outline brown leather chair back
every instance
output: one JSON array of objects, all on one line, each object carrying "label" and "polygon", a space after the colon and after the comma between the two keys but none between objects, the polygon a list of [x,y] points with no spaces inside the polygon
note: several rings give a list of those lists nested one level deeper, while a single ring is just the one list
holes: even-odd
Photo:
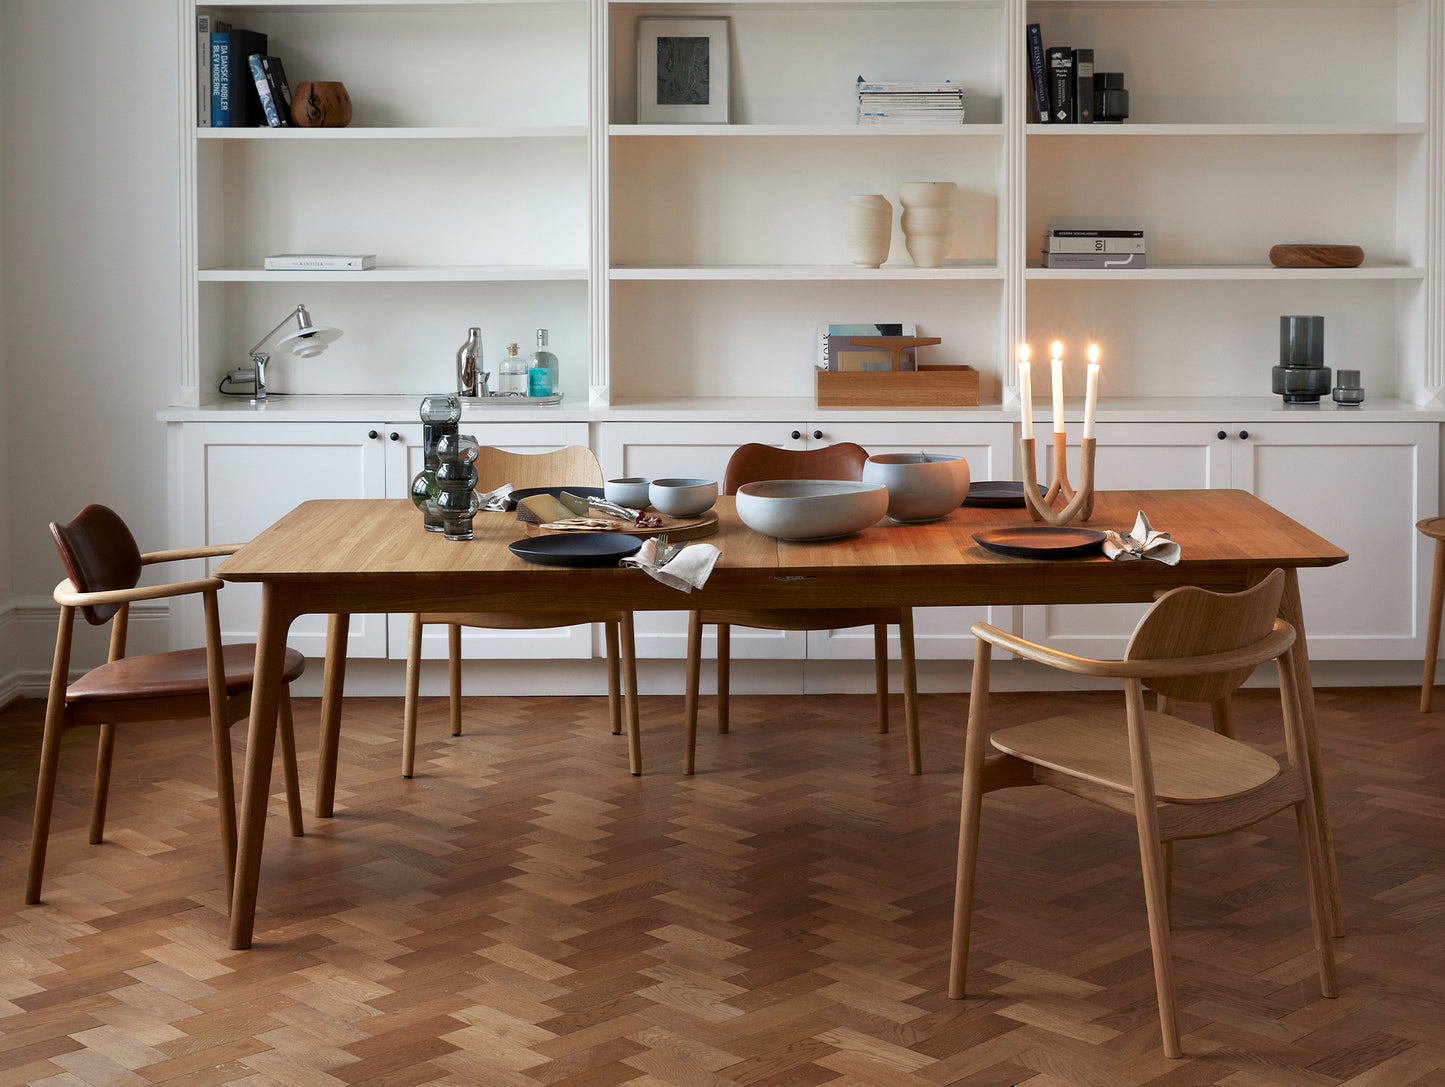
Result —
[{"label": "brown leather chair back", "polygon": [[733,495],[742,484],[759,481],[785,479],[859,480],[869,453],[856,443],[841,443],[816,449],[796,450],[782,449],[759,443],[749,443],[741,446],[733,453],[726,468],[723,483],[723,494]]},{"label": "brown leather chair back", "polygon": [[[50,531],[58,549],[68,577],[78,591],[93,592],[132,588],[138,583],[142,568],[141,553],[131,532],[118,514],[103,505],[93,504],[86,507],[69,523],[50,522]],[[84,606],[80,610],[89,624],[98,625],[108,622],[120,608],[119,604]]]}]

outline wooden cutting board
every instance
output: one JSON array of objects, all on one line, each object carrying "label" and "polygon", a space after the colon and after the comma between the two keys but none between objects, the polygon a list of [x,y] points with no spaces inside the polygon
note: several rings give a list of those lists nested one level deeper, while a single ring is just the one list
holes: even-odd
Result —
[{"label": "wooden cutting board", "polygon": [[[672,542],[696,539],[715,534],[718,530],[718,518],[715,511],[709,510],[695,517],[677,518],[661,515],[662,525],[649,527],[637,526],[612,530],[619,534],[646,537],[666,534]],[[528,536],[553,535],[582,530],[562,530],[546,529],[538,524],[522,521]]]}]

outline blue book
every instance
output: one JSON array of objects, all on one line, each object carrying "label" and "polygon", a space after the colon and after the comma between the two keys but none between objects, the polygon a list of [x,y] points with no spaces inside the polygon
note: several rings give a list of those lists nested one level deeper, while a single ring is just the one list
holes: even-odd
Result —
[{"label": "blue book", "polygon": [[230,32],[213,32],[211,38],[211,127],[228,127],[232,126],[231,107],[230,46]]},{"label": "blue book", "polygon": [[258,54],[252,54],[247,59],[250,72],[257,91],[268,127],[280,127],[280,121],[275,102],[273,100],[263,62],[263,57]]},{"label": "blue book", "polygon": [[1031,23],[1026,26],[1028,60],[1034,103],[1034,112],[1031,119],[1045,124],[1051,120],[1048,83],[1041,33],[1041,24]]}]

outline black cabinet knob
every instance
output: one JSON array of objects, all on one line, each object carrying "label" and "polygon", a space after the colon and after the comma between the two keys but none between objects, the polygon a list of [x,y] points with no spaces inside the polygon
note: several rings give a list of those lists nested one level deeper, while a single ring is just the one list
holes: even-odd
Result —
[{"label": "black cabinet knob", "polygon": [[1227,433],[1223,430],[1219,430],[1216,437],[1220,440],[1225,440],[1227,437]]},{"label": "black cabinet knob", "polygon": [[368,438],[375,440],[379,437],[379,433],[375,429],[368,431]]},{"label": "black cabinet knob", "polygon": [[820,430],[815,430],[812,434],[813,439],[818,440],[823,438],[823,432]]},{"label": "black cabinet knob", "polygon": [[793,430],[790,436],[792,440],[798,440],[802,437],[802,433],[797,430]]},{"label": "black cabinet knob", "polygon": [[401,435],[397,431],[392,431],[388,436],[391,441],[395,442],[401,440]]},{"label": "black cabinet knob", "polygon": [[1238,435],[1241,440],[1247,440],[1249,437],[1249,432],[1246,430],[1241,430]]}]

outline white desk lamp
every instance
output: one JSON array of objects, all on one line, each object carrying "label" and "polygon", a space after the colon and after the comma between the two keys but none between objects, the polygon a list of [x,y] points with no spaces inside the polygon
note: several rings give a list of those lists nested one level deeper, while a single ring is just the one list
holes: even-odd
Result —
[{"label": "white desk lamp", "polygon": [[250,349],[249,356],[254,365],[254,375],[232,375],[237,380],[253,379],[255,388],[251,403],[262,404],[266,402],[265,368],[271,354],[261,349],[294,319],[297,325],[277,340],[272,350],[305,358],[312,358],[322,353],[328,344],[343,335],[340,329],[323,326],[314,326],[304,304],[300,304]]}]

